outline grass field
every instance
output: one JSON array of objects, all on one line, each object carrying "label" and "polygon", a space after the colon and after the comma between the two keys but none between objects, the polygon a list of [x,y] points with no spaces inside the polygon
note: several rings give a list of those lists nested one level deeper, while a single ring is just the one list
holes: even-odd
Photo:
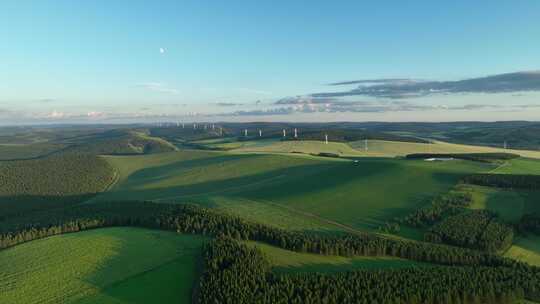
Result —
[{"label": "grass field", "polygon": [[504,174],[540,174],[540,160],[527,158],[517,158],[506,162],[506,163],[493,171],[493,173]]},{"label": "grass field", "polygon": [[417,267],[430,266],[427,264],[403,259],[388,257],[351,257],[329,256],[305,253],[300,253],[286,250],[265,244],[252,242],[245,242],[250,246],[254,246],[261,250],[268,259],[273,267],[274,271],[285,273],[312,272],[330,273],[348,271],[362,269],[378,269],[399,268],[417,266]]},{"label": "grass field", "polygon": [[522,261],[526,262],[532,265],[540,266],[540,236],[528,235],[530,236],[517,238],[514,242],[514,245],[506,252],[505,256],[513,258]]},{"label": "grass field", "polygon": [[0,251],[0,303],[119,303],[191,303],[191,290],[196,276],[196,261],[199,255],[203,241],[202,237],[133,228],[107,228],[57,236],[30,242],[8,249]]},{"label": "grass field", "polygon": [[[360,229],[373,229],[388,219],[405,214],[428,202],[429,198],[452,187],[463,174],[489,170],[493,167],[487,164],[461,161],[434,163],[393,159],[375,159],[361,158],[357,164],[347,160],[267,154],[239,154],[193,151],[182,151],[173,153],[139,156],[117,156],[105,158],[120,171],[120,181],[108,192],[101,195],[96,199],[141,199],[200,203],[207,206],[225,208],[234,212],[239,205],[242,209],[241,215],[268,223],[290,224],[292,229],[307,229],[299,218],[306,219],[310,225],[320,225],[321,220],[327,224],[337,223]],[[263,204],[279,211],[265,214],[258,211]],[[282,218],[287,213],[287,221]]]},{"label": "grass field", "polygon": [[492,211],[498,214],[503,219],[509,222],[518,222],[524,214],[536,213],[540,214],[540,191],[509,190],[485,187],[466,185],[467,189],[470,190],[473,195],[473,202],[470,208],[475,209],[484,209]]}]

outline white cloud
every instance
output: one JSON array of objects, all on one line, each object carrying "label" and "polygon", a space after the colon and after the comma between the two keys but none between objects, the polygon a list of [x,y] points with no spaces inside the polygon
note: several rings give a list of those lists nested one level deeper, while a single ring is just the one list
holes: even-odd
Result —
[{"label": "white cloud", "polygon": [[106,116],[107,115],[103,112],[93,111],[87,113],[87,117],[93,119],[102,118]]},{"label": "white cloud", "polygon": [[157,82],[149,82],[145,83],[137,84],[136,87],[143,88],[151,91],[176,95],[180,92],[176,89],[170,87],[166,84]]},{"label": "white cloud", "polygon": [[55,110],[53,110],[53,111],[45,115],[46,118],[56,119],[60,119],[68,117],[69,115],[66,113]]}]

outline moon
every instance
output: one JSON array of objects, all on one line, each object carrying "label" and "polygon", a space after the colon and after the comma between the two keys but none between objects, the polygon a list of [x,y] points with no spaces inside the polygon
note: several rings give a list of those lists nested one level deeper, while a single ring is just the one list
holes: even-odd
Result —
[{"label": "moon", "polygon": [[166,50],[163,48],[159,48],[159,50],[160,54],[164,54]]}]

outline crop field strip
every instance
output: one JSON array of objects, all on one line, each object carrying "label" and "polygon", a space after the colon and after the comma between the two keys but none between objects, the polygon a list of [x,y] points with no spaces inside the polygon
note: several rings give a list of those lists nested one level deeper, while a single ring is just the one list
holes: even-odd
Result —
[{"label": "crop field strip", "polygon": [[[331,204],[325,207],[322,202],[340,201],[340,205],[349,212],[360,208],[359,201],[365,209],[364,201],[371,202],[372,208],[392,207],[378,205],[376,201],[391,199],[384,194],[384,187],[394,187],[392,183],[403,184],[401,175],[413,172],[418,183],[425,183],[421,187],[434,195],[452,186],[458,179],[457,175],[472,172],[487,170],[491,165],[458,161],[452,164],[430,164],[420,161],[384,160],[362,160],[357,165],[350,161],[338,161],[315,158],[299,158],[294,156],[257,154],[253,155],[190,151],[151,155],[126,157],[120,156],[106,157],[120,172],[120,181],[108,192],[95,198],[101,200],[134,198],[161,201],[195,202],[210,206],[215,198],[241,199],[263,203],[277,204],[358,229],[375,229],[382,218],[380,214],[374,213],[375,221],[370,223],[364,219],[362,225],[350,220],[343,221],[343,216],[353,215],[335,213],[339,205]],[[415,191],[399,185],[396,190],[403,189],[405,196],[391,200],[399,210],[405,200],[412,206],[404,208],[414,208],[423,202],[422,198],[414,198]],[[289,190],[275,193],[277,188]],[[432,175],[439,176],[435,180]]]},{"label": "crop field strip", "polygon": [[[205,237],[180,235],[171,232],[155,231],[137,228],[105,228],[72,234],[50,237],[0,251],[0,263],[2,271],[0,275],[0,303],[127,303],[123,300],[134,299],[130,294],[140,287],[147,275],[162,282],[145,291],[155,297],[156,303],[163,301],[190,303],[191,288],[195,274],[195,261]],[[159,294],[166,294],[169,298],[160,298]]]}]

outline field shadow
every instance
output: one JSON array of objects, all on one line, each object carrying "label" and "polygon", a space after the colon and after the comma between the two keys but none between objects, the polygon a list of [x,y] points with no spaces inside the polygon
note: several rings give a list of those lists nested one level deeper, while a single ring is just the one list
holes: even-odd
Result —
[{"label": "field shadow", "polygon": [[[194,200],[199,196],[203,197],[209,195],[223,194],[234,195],[240,193],[247,193],[252,189],[259,189],[262,187],[275,187],[281,183],[286,181],[293,182],[300,177],[308,175],[313,172],[324,170],[336,166],[331,163],[321,163],[317,164],[293,166],[274,170],[268,170],[264,172],[236,177],[175,186],[163,187],[159,187],[148,189],[133,189],[134,185],[143,185],[149,182],[149,180],[155,181],[168,178],[179,173],[175,169],[178,164],[157,169],[162,173],[155,174],[150,170],[136,175],[139,181],[133,182],[128,181],[116,188],[101,194],[95,199],[102,200],[112,200],[141,199],[167,201],[177,201],[182,200],[189,201]],[[217,164],[221,162],[222,157],[217,157],[210,162]],[[201,162],[197,161],[188,163],[194,167]],[[181,169],[185,169],[185,163],[183,163]],[[123,185],[128,189],[122,190]]]}]

